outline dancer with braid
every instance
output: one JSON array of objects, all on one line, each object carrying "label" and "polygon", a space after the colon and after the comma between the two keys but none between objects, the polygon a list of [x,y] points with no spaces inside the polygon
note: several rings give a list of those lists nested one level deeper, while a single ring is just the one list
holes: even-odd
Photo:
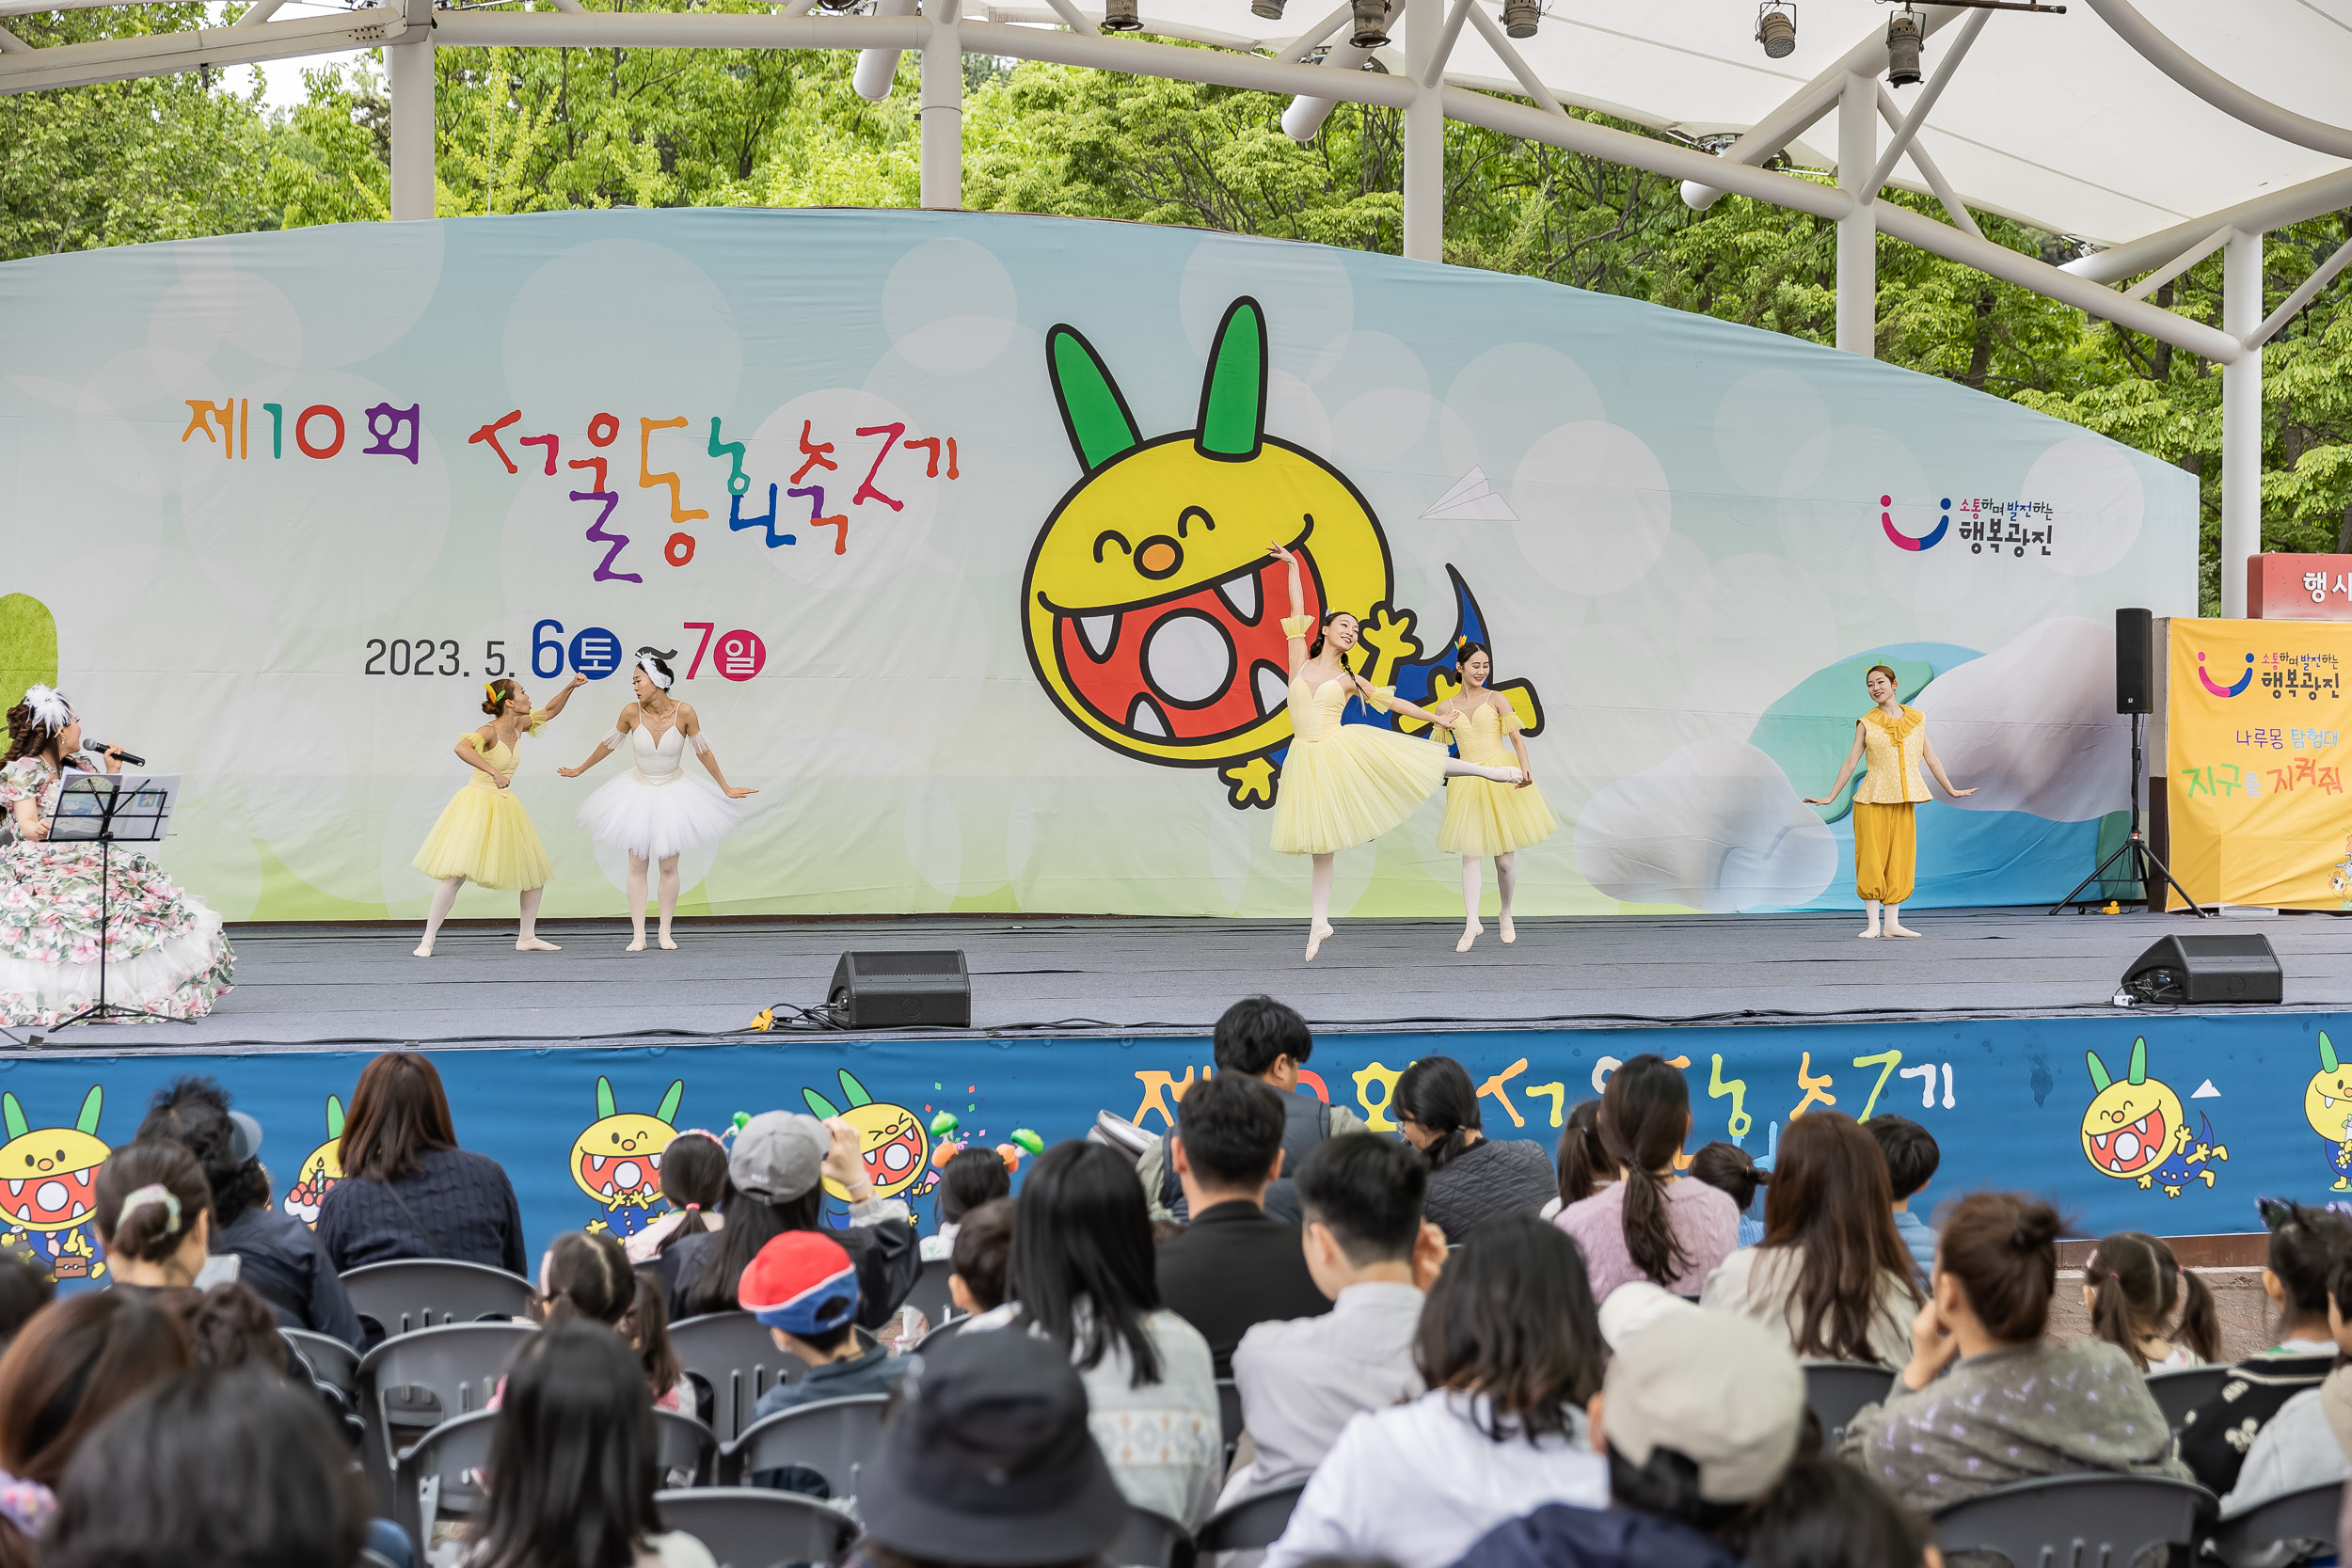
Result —
[{"label": "dancer with braid", "polygon": [[1516,883],[1515,851],[1548,838],[1561,825],[1534,784],[1522,733],[1524,724],[1505,696],[1489,689],[1493,658],[1484,643],[1457,637],[1455,676],[1462,689],[1437,709],[1442,727],[1451,732],[1461,757],[1475,764],[1509,766],[1515,756],[1520,780],[1513,786],[1469,775],[1453,777],[1447,784],[1447,808],[1436,841],[1440,850],[1460,855],[1467,924],[1455,950],[1466,953],[1485,928],[1479,917],[1482,857],[1493,857],[1500,897],[1500,939],[1506,944],[1516,941],[1511,911]]},{"label": "dancer with braid", "polygon": [[545,883],[552,877],[548,858],[527,812],[509,789],[523,733],[533,735],[559,713],[586,677],[576,673],[546,708],[534,710],[519,682],[508,677],[486,682],[482,708],[489,721],[458,736],[453,751],[476,772],[454,795],[413,861],[414,867],[441,881],[432,897],[424,937],[413,955],[431,958],[438,930],[466,880],[492,889],[519,888],[518,951],[558,951],[558,946],[535,936],[535,922]]}]

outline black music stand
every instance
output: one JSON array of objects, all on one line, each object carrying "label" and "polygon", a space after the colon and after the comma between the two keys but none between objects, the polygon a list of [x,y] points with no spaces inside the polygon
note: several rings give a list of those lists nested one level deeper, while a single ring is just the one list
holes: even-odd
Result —
[{"label": "black music stand", "polygon": [[2101,861],[2095,869],[2068,895],[2045,912],[2052,915],[2074,904],[2086,887],[2108,879],[2106,873],[2117,860],[2128,857],[2128,868],[2122,879],[2139,883],[2145,900],[2153,874],[2179,895],[2199,918],[2211,917],[2147,845],[2141,831],[2140,789],[2143,762],[2143,737],[2144,713],[2133,712],[2130,717],[2132,730],[2131,802],[2131,826],[2124,841]]},{"label": "black music stand", "polygon": [[180,781],[180,775],[68,773],[60,786],[56,805],[47,820],[47,843],[97,842],[102,846],[102,900],[98,1001],[55,1026],[139,1019],[171,1022],[163,1015],[112,1004],[106,998],[107,956],[110,932],[111,848],[114,843],[158,844],[165,837]]}]

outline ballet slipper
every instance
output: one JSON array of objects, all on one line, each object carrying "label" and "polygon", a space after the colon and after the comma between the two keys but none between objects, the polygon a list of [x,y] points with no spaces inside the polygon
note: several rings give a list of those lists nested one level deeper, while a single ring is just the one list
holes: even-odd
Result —
[{"label": "ballet slipper", "polygon": [[668,933],[660,933],[658,938],[658,944],[662,950],[669,951],[676,950],[677,945]]},{"label": "ballet slipper", "polygon": [[412,950],[412,956],[422,958],[429,958],[433,956],[435,943],[433,938],[426,938],[419,946]]},{"label": "ballet slipper", "polygon": [[560,946],[532,936],[528,938],[518,938],[516,943],[516,950],[522,952],[550,952],[561,951]]},{"label": "ballet slipper", "polygon": [[1921,934],[1891,920],[1886,925],[1886,935],[1899,938],[1916,938]]},{"label": "ballet slipper", "polygon": [[1467,926],[1455,947],[1457,953],[1469,952],[1475,939],[1484,932],[1484,926],[1479,922],[1473,919]]},{"label": "ballet slipper", "polygon": [[1305,961],[1312,961],[1324,941],[1333,934],[1333,927],[1327,923],[1317,923],[1311,927],[1305,953]]},{"label": "ballet slipper", "polygon": [[643,932],[639,932],[624,951],[634,953],[642,952],[646,950],[646,939]]},{"label": "ballet slipper", "polygon": [[1512,916],[1506,913],[1500,916],[1500,938],[1502,943],[1509,944],[1514,942],[1516,934]]}]

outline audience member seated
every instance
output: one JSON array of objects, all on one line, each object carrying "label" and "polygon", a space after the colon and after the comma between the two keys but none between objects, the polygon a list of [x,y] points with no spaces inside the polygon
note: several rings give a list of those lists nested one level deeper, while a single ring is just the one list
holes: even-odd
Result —
[{"label": "audience member seated", "polygon": [[[542,1259],[537,1288],[531,1302],[531,1319],[545,1325],[576,1321],[595,1324],[619,1335],[638,1357],[647,1379],[648,1393],[657,1407],[693,1413],[694,1394],[668,1343],[666,1309],[660,1286],[630,1270],[623,1245],[608,1233],[562,1232]],[[489,1405],[495,1409],[503,1396],[502,1386]]]},{"label": "audience member seated", "polygon": [[2277,1312],[2278,1344],[2235,1367],[2216,1394],[2185,1417],[2177,1449],[2199,1481],[2218,1494],[2229,1495],[2237,1488],[2241,1468],[2263,1429],[2297,1393],[2319,1388],[2339,1355],[2329,1324],[2329,1284],[2339,1261],[2352,1254],[2352,1217],[2335,1211],[2264,1197],[2258,1209],[2269,1232],[2266,1266],[2261,1275],[2262,1286]]},{"label": "audience member seated", "polygon": [[[1304,1020],[1294,1008],[1262,994],[1234,1003],[1218,1020],[1213,1034],[1214,1072],[1257,1078],[1280,1095],[1286,1122],[1282,1143],[1286,1170],[1294,1174],[1315,1146],[1328,1136],[1364,1128],[1363,1118],[1347,1107],[1329,1104],[1319,1093],[1300,1091],[1300,1069],[1311,1058],[1314,1042]],[[1138,1179],[1143,1182],[1153,1221],[1185,1221],[1190,1214],[1164,1139],[1148,1147],[1136,1165]],[[1271,1184],[1264,1206],[1276,1217],[1296,1224],[1300,1216],[1291,1180],[1286,1175]]]},{"label": "audience member seated", "polygon": [[180,1144],[163,1139],[143,1139],[116,1148],[101,1166],[94,1182],[92,1222],[106,1258],[111,1289],[141,1293],[237,1278],[238,1263],[233,1255],[213,1259],[209,1251],[212,1192],[194,1155]]},{"label": "audience member seated", "polygon": [[698,1129],[680,1132],[663,1148],[660,1162],[660,1188],[671,1211],[625,1242],[625,1249],[632,1265],[650,1265],[684,1238],[718,1228],[723,1223],[723,1209],[731,1190],[728,1179],[728,1148],[717,1134]]},{"label": "audience member seated", "polygon": [[[662,1255],[660,1261],[674,1320],[736,1309],[742,1273],[770,1242],[787,1233],[816,1232],[831,1234],[851,1258],[859,1277],[858,1323],[874,1329],[889,1321],[920,1275],[917,1240],[904,1202],[877,1197],[863,1155],[859,1132],[844,1120],[822,1122],[805,1114],[773,1111],[752,1117],[737,1133],[727,1167],[732,1187],[723,1227],[685,1238]],[[824,1214],[826,1179],[839,1184],[850,1199],[850,1228],[830,1231]]]},{"label": "audience member seated", "polygon": [[935,1208],[938,1225],[934,1234],[921,1239],[921,1259],[926,1262],[948,1260],[952,1258],[954,1242],[964,1214],[989,1202],[1007,1196],[1010,1191],[1010,1173],[1002,1157],[993,1149],[973,1145],[962,1148],[943,1167]]},{"label": "audience member seated", "polygon": [[1259,1323],[1247,1330],[1232,1356],[1233,1374],[1254,1453],[1225,1487],[1219,1507],[1307,1481],[1352,1417],[1417,1399],[1426,1388],[1413,1356],[1426,1287],[1446,1262],[1445,1238],[1422,1217],[1427,1170],[1413,1149],[1368,1132],[1329,1138],[1310,1155],[1295,1179],[1303,1213],[1305,1263],[1319,1292],[1333,1304],[1326,1316]]},{"label": "audience member seated", "polygon": [[460,1148],[438,1071],[426,1056],[405,1050],[377,1055],[360,1074],[337,1149],[343,1175],[324,1196],[317,1222],[317,1238],[338,1273],[373,1263],[411,1259],[468,1261],[527,1275],[529,1268],[518,1205],[507,1174],[494,1159]]},{"label": "audience member seated", "polygon": [[1599,1510],[1608,1500],[1608,1469],[1587,1442],[1585,1406],[1599,1386],[1605,1353],[1585,1273],[1576,1247],[1530,1213],[1498,1215],[1477,1227],[1445,1263],[1425,1302],[1417,1333],[1415,1359],[1429,1390],[1410,1402],[1358,1415],[1349,1420],[1306,1486],[1281,1539],[1268,1548],[1263,1568],[1296,1568],[1325,1555],[1384,1558],[1402,1568],[1446,1568],[1495,1526],[1550,1501]]},{"label": "audience member seated", "polygon": [[666,1292],[650,1272],[633,1272],[631,1308],[617,1327],[638,1355],[655,1407],[697,1415],[697,1396],[691,1380],[686,1373],[670,1338]]},{"label": "audience member seated", "polygon": [[993,1311],[1006,1301],[1016,1204],[1009,1196],[995,1199],[969,1212],[959,1228],[951,1260],[949,1293],[956,1311],[966,1316]]},{"label": "audience member seated", "polygon": [[137,1132],[138,1139],[164,1138],[183,1145],[199,1162],[214,1196],[209,1245],[215,1255],[234,1255],[240,1260],[237,1279],[259,1294],[276,1311],[280,1325],[326,1334],[357,1349],[363,1348],[364,1333],[337,1273],[312,1229],[274,1205],[271,1178],[259,1160],[263,1130],[254,1117],[232,1111],[229,1095],[211,1078],[183,1077],[156,1093]]},{"label": "audience member seated", "polygon": [[[200,1564],[265,1568],[350,1565],[370,1538],[362,1482],[318,1403],[280,1379],[211,1368],[181,1372],[119,1411],[89,1435],[66,1471],[40,1559],[44,1568],[188,1568]],[[392,1528],[398,1559],[406,1558],[407,1540]]]},{"label": "audience member seated", "polygon": [[1026,1330],[1053,1341],[1075,1365],[1088,1396],[1089,1427],[1122,1493],[1134,1503],[1198,1528],[1212,1511],[1223,1469],[1221,1426],[1210,1353],[1202,1335],[1160,1302],[1146,1200],[1130,1161],[1110,1147],[1071,1140],[1050,1148],[1027,1172],[1017,1198],[1007,1305],[974,1320],[954,1342],[963,1343],[983,1333]]},{"label": "audience member seated", "polygon": [[113,1412],[190,1365],[189,1347],[179,1317],[145,1291],[87,1291],[57,1302],[31,1319],[0,1357],[0,1568],[29,1568],[56,1507],[56,1494],[74,1455],[91,1434]]},{"label": "audience member seated", "polygon": [[[2169,1245],[2157,1237],[2142,1232],[2117,1232],[2100,1240],[2084,1264],[2082,1294],[2094,1335],[2121,1347],[2141,1370],[2201,1367],[2218,1357],[2220,1332],[2217,1306],[2211,1291],[2198,1275],[2182,1269]],[[2180,1313],[2178,1323],[2169,1323],[2177,1307]]]},{"label": "audience member seated", "polygon": [[1928,1513],[2015,1481],[2072,1473],[2112,1472],[2188,1478],[2188,1469],[2171,1455],[2171,1433],[2138,1370],[2120,1348],[2096,1338],[2058,1344],[2043,1338],[2055,1279],[2059,1216],[2048,1205],[2011,1194],[1977,1194],[1955,1205],[1941,1231],[1931,1298],[1914,1322],[1912,1354],[1884,1403],[1863,1406],[1847,1426],[1841,1451],[1895,1496]]},{"label": "audience member seated", "polygon": [[742,1275],[739,1303],[767,1326],[776,1346],[804,1363],[810,1370],[798,1383],[779,1384],[758,1398],[755,1415],[764,1418],[806,1402],[889,1392],[911,1364],[892,1356],[880,1345],[862,1345],[856,1334],[860,1285],[848,1253],[835,1240],[813,1231],[792,1231],[771,1240]]},{"label": "audience member seated", "polygon": [[1549,1222],[1566,1206],[1595,1195],[1602,1187],[1622,1179],[1622,1172],[1607,1157],[1598,1143],[1597,1117],[1600,1102],[1597,1099],[1580,1101],[1567,1112],[1555,1156],[1557,1194],[1537,1212],[1540,1217]]},{"label": "audience member seated", "polygon": [[[993,1568],[1037,1568],[1102,1562],[1127,1522],[1129,1506],[1091,1434],[1087,1391],[1066,1357],[1043,1338],[1016,1334],[958,1338],[925,1353],[923,1376],[909,1382],[887,1414],[881,1439],[860,1476],[860,1503],[867,1532],[853,1560],[868,1568],[931,1568],[938,1564],[987,1564]],[[1132,1170],[1121,1168],[1118,1176],[1133,1187]]]},{"label": "audience member seated", "polygon": [[1827,1457],[1800,1458],[1740,1522],[1731,1537],[1746,1568],[1924,1568],[1942,1560],[1933,1551],[1927,1525],[1853,1466]]},{"label": "audience member seated", "polygon": [[2252,1507],[2284,1493],[2352,1480],[2352,1321],[2347,1321],[2347,1309],[2352,1309],[2352,1254],[2340,1259],[2331,1276],[2328,1308],[2329,1334],[2343,1354],[2319,1387],[2301,1390],[2286,1401],[2254,1438],[2233,1490],[2221,1499],[2224,1514]]},{"label": "audience member seated", "polygon": [[1740,1212],[1727,1195],[1703,1183],[1677,1178],[1673,1164],[1692,1122],[1683,1074],[1656,1054],[1645,1053],[1617,1067],[1604,1089],[1596,1125],[1604,1157],[1623,1174],[1621,1180],[1561,1212],[1555,1222],[1581,1249],[1597,1302],[1629,1281],[1646,1279],[1673,1292],[1696,1298],[1708,1275],[1735,1248]]},{"label": "audience member seated", "polygon": [[56,1299],[56,1280],[47,1264],[28,1250],[0,1249],[0,1352],[32,1317]]},{"label": "audience member seated", "polygon": [[[155,1303],[178,1314],[189,1347],[191,1367],[224,1371],[251,1368],[280,1376],[298,1375],[291,1346],[279,1331],[277,1313],[254,1290],[234,1281],[204,1290],[176,1290],[158,1292]],[[309,1386],[308,1374],[299,1374],[304,1386]]]},{"label": "audience member seated", "polygon": [[717,1568],[709,1551],[690,1534],[661,1531],[656,1501],[658,1451],[650,1403],[642,1371],[624,1340],[607,1328],[584,1323],[558,1322],[527,1340],[510,1368],[485,1471],[485,1498],[478,1521],[469,1528],[464,1568]]},{"label": "audience member seated", "polygon": [[1484,1219],[1502,1214],[1537,1215],[1558,1190],[1557,1173],[1539,1144],[1521,1140],[1487,1141],[1476,1091],[1465,1069],[1452,1057],[1429,1056],[1411,1064],[1397,1080],[1388,1107],[1404,1138],[1422,1153],[1430,1172],[1424,1201],[1425,1217],[1442,1230],[1452,1244],[1461,1243]]},{"label": "audience member seated", "polygon": [[1767,1234],[1761,1246],[1736,1251],[1707,1277],[1701,1307],[1742,1314],[1783,1329],[1796,1356],[1901,1367],[1911,1358],[1911,1323],[1924,1304],[1908,1252],[1893,1224],[1885,1164],[1874,1139],[1843,1113],[1818,1109],[1788,1124],[1780,1135],[1766,1207]]},{"label": "audience member seated", "polygon": [[1319,1290],[1302,1250],[1301,1227],[1271,1217],[1263,1208],[1266,1187],[1283,1169],[1283,1108],[1275,1090],[1251,1076],[1226,1073],[1198,1084],[1180,1100],[1170,1159],[1181,1179],[1192,1222],[1183,1233],[1158,1245],[1155,1271],[1163,1304],[1199,1330],[1209,1344],[1216,1377],[1230,1377],[1234,1348],[1253,1323],[1319,1316],[1329,1309],[1329,1299]]},{"label": "audience member seated", "polygon": [[1865,1125],[1880,1148],[1888,1168],[1895,1225],[1914,1260],[1917,1277],[1924,1286],[1931,1277],[1934,1264],[1937,1233],[1912,1209],[1914,1199],[1923,1193],[1940,1164],[1940,1149],[1933,1136],[1919,1123],[1899,1116],[1883,1113],[1871,1117]]},{"label": "audience member seated", "polygon": [[1770,1187],[1772,1173],[1757,1165],[1752,1156],[1735,1144],[1719,1140],[1703,1146],[1690,1160],[1688,1177],[1723,1192],[1733,1200],[1740,1212],[1737,1245],[1743,1248],[1759,1244],[1763,1239],[1767,1222],[1755,1211],[1758,1190]]},{"label": "audience member seated", "polygon": [[1544,1505],[1492,1530],[1467,1551],[1460,1568],[1736,1568],[1741,1559],[1723,1539],[1778,1484],[1797,1452],[1805,1411],[1804,1376],[1777,1335],[1748,1320],[1692,1310],[1664,1313],[1619,1346],[1590,1408],[1591,1441],[1604,1451],[1609,1508]]}]

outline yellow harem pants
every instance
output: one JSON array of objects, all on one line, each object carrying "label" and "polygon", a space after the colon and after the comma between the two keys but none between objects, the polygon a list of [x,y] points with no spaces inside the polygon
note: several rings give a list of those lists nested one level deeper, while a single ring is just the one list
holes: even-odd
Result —
[{"label": "yellow harem pants", "polygon": [[1861,899],[1897,905],[1908,900],[1914,892],[1916,857],[1915,803],[1877,804],[1855,802],[1852,808],[1857,893]]}]

